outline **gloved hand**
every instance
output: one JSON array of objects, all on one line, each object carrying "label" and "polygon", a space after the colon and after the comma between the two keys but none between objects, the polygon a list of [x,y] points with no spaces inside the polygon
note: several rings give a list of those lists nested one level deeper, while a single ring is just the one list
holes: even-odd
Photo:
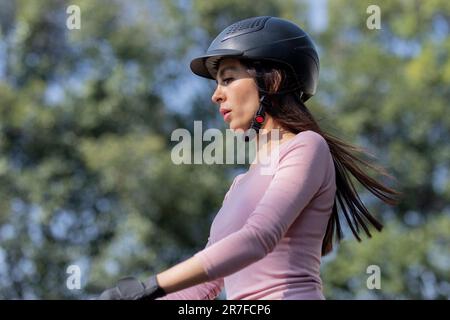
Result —
[{"label": "gloved hand", "polygon": [[119,280],[116,287],[106,290],[99,296],[98,300],[153,300],[160,297],[166,295],[165,291],[160,287],[156,279],[156,275],[153,275],[144,282],[142,282],[137,279],[133,277],[126,277]]}]

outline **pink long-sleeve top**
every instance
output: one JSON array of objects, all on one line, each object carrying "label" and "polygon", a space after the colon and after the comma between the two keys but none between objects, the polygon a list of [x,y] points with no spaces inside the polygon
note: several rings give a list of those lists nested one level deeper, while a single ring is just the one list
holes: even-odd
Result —
[{"label": "pink long-sleeve top", "polygon": [[213,221],[207,245],[203,250],[195,254],[200,260],[210,281],[177,292],[171,293],[159,299],[179,300],[215,299],[224,288],[228,300],[324,299],[320,274],[321,250],[322,242],[331,213],[336,191],[334,163],[328,145],[321,135],[313,131],[307,130],[299,133],[293,138],[279,145],[276,166],[272,174],[263,173],[258,163],[245,173],[236,176],[224,199],[223,204]]}]

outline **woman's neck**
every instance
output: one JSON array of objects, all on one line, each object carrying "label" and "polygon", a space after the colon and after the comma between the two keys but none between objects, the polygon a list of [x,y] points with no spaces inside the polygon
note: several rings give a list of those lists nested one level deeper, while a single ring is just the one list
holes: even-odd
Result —
[{"label": "woman's neck", "polygon": [[258,162],[261,156],[264,157],[270,154],[271,150],[276,147],[285,142],[295,137],[294,133],[290,132],[283,128],[270,117],[266,120],[268,120],[260,130],[256,138],[257,146],[257,155],[255,161]]}]

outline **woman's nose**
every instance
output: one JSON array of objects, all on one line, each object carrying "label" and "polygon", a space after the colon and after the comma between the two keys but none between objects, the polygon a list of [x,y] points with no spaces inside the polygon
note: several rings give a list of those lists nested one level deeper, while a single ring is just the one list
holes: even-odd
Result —
[{"label": "woman's nose", "polygon": [[212,102],[215,103],[219,104],[219,103],[223,102],[224,98],[224,94],[219,85],[218,85],[211,98]]}]

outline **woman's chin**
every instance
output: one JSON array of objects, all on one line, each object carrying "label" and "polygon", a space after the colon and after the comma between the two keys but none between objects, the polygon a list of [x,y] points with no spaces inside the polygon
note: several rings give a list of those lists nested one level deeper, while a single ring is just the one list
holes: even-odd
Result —
[{"label": "woman's chin", "polygon": [[243,126],[233,124],[233,122],[230,122],[229,127],[230,130],[236,133],[244,133],[245,131],[245,129],[241,127]]}]

